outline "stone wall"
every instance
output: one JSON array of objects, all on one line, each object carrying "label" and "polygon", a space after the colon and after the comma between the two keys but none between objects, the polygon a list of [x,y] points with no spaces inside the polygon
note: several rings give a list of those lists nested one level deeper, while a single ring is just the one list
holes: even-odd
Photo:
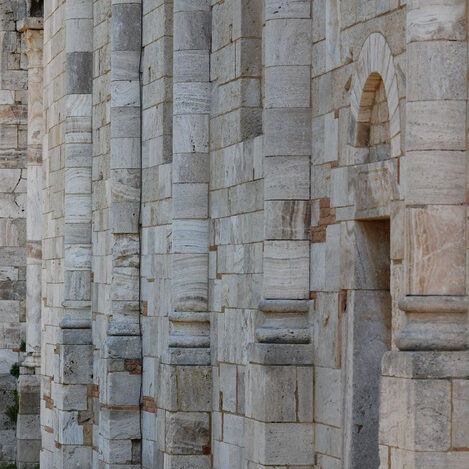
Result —
[{"label": "stone wall", "polygon": [[6,1],[0,4],[0,88],[0,465],[14,461],[16,452],[16,425],[14,411],[11,417],[6,416],[8,408],[15,407],[16,378],[10,375],[10,370],[13,364],[19,364],[22,358],[21,345],[25,339],[26,261],[26,183],[27,179],[26,148],[27,116],[26,63],[20,34],[16,29],[16,22],[25,15],[26,4],[22,2]]},{"label": "stone wall", "polygon": [[[30,61],[42,45],[29,46],[29,75],[19,29],[25,41],[31,24],[39,32],[41,21],[20,27],[14,22],[26,14],[26,6],[0,6],[3,48],[0,82],[0,209],[0,293],[0,409],[12,401],[15,379],[9,375],[10,365],[23,359],[19,343],[27,341],[19,392],[18,467],[31,468],[38,462],[39,439],[26,424],[35,420],[40,399],[41,468],[212,469],[391,469],[468,466],[467,419],[467,314],[465,253],[467,58],[465,1],[457,0],[423,2],[398,0],[143,0],[46,0],[44,4],[43,74],[43,137],[36,89],[41,64]],[[15,457],[14,427],[0,415],[0,464]],[[42,204],[42,230],[38,218],[23,212]],[[41,376],[40,398],[34,389],[34,372]],[[37,287],[39,260],[42,264],[41,295]],[[36,176],[26,182],[26,168]]]}]

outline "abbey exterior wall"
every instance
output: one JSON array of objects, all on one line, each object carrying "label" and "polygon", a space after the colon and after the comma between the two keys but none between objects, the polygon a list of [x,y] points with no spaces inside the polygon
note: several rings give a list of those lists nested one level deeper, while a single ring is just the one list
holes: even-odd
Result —
[{"label": "abbey exterior wall", "polygon": [[[20,468],[167,469],[400,469],[441,468],[464,469],[469,465],[466,237],[467,6],[465,0],[291,0],[44,0],[43,47],[27,42],[27,34],[38,34],[43,23],[33,17],[32,4],[0,5],[2,35],[0,118],[0,268],[0,410],[13,403],[14,378],[8,374],[12,363],[21,362],[18,430],[0,414],[0,464],[16,460]],[[43,54],[42,122],[35,113],[41,100],[28,90],[38,74],[27,47]],[[42,226],[30,213],[42,203]],[[42,275],[25,272],[33,272],[41,256]],[[39,230],[43,254],[35,244]],[[26,354],[20,352],[21,339],[26,341]],[[26,170],[37,175],[26,182]]]}]

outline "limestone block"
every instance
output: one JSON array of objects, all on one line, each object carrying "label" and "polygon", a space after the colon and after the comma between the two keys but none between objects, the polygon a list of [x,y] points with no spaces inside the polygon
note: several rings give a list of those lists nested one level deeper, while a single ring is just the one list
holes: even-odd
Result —
[{"label": "limestone block", "polygon": [[417,0],[411,0],[407,2],[407,9],[408,9],[406,30],[407,42],[444,39],[464,41],[466,36],[465,29],[466,24],[465,9],[465,4],[464,0],[452,0],[434,1],[422,3]]},{"label": "limestone block", "polygon": [[74,410],[76,411],[81,410],[87,410],[87,386],[81,385],[61,385],[53,383],[52,398],[56,407],[61,410],[67,411]]},{"label": "limestone block", "polygon": [[230,414],[224,414],[223,422],[224,428],[223,432],[224,440],[225,441],[230,444],[236,445],[241,448],[244,446],[244,424],[245,418],[242,416]]},{"label": "limestone block", "polygon": [[298,404],[297,415],[298,421],[303,422],[313,422],[314,404],[313,381],[314,377],[313,368],[309,366],[296,367],[297,377],[297,400]]},{"label": "limestone block", "polygon": [[92,360],[93,360],[91,347],[88,345],[61,345],[60,350],[60,367],[62,371],[62,382],[65,384],[88,384],[91,382],[92,374]]},{"label": "limestone block", "polygon": [[391,259],[404,259],[404,247],[405,241],[404,237],[405,219],[405,207],[404,202],[399,201],[395,201],[391,203],[390,231],[391,229],[390,238],[390,255]]},{"label": "limestone block", "polygon": [[296,422],[296,416],[297,403],[296,392],[296,369],[293,367],[250,365],[248,373],[249,380],[248,385],[250,396],[248,400],[247,411],[246,415],[256,420],[267,422]]},{"label": "limestone block", "polygon": [[100,429],[104,438],[111,440],[139,439],[141,437],[140,432],[140,413],[133,410],[116,410],[103,407],[100,411]]},{"label": "limestone block", "polygon": [[391,469],[404,467],[411,469],[427,468],[430,469],[448,468],[457,469],[465,469],[469,461],[469,457],[468,452],[421,452],[406,451],[397,449],[391,451]]},{"label": "limestone block", "polygon": [[310,205],[309,201],[294,200],[282,201],[270,201],[266,200],[264,205],[265,215],[265,239],[272,240],[304,240],[309,238],[310,218]]},{"label": "limestone block", "polygon": [[206,220],[174,220],[173,225],[173,252],[178,254],[199,253],[208,253],[208,224]]},{"label": "limestone block", "polygon": [[[174,71],[173,69],[174,77],[174,83],[180,82],[184,83],[193,82],[209,82],[209,72],[210,68],[209,63],[209,50],[182,50],[180,51],[174,51]],[[228,62],[225,66],[229,67]],[[223,52],[219,52],[220,56]]]},{"label": "limestone block", "polygon": [[[436,205],[425,208],[408,208],[406,216],[406,226],[407,286],[407,293],[414,295],[456,295],[463,294],[465,288],[464,284],[465,258],[460,254],[464,252],[464,221],[465,211],[463,207],[453,206],[440,206]],[[441,282],[442,274],[446,282]]]},{"label": "limestone block", "polygon": [[406,130],[406,137],[407,151],[416,150],[465,150],[465,101],[453,100],[449,101],[436,101],[408,102],[406,106],[406,117],[407,121]]},{"label": "limestone block", "polygon": [[234,40],[244,37],[250,37],[261,36],[263,16],[263,2],[259,0],[251,1],[242,0],[233,4],[233,29],[232,36]]},{"label": "limestone block", "polygon": [[341,396],[342,384],[342,371],[338,369],[315,367],[315,398],[314,413],[316,422],[337,427],[341,427],[342,415],[342,401]]},{"label": "limestone block", "polygon": [[337,428],[325,425],[319,424],[315,424],[315,448],[318,452],[340,459],[342,455],[342,442],[343,434],[341,430]]},{"label": "limestone block", "polygon": [[341,467],[341,463],[340,459],[333,458],[326,455],[318,454],[317,463],[318,461],[318,467],[322,468],[323,469],[340,469]]},{"label": "limestone block", "polygon": [[208,254],[173,254],[173,305],[176,310],[185,311],[206,311],[207,307],[207,290],[208,268]]},{"label": "limestone block", "polygon": [[[121,107],[111,107],[111,138],[118,139],[111,142],[112,158],[114,160],[114,148],[120,145],[120,140],[122,137],[131,138],[139,138],[140,134],[140,114],[139,107],[135,106],[125,106]],[[120,157],[118,161],[120,162]]]},{"label": "limestone block", "polygon": [[452,447],[457,448],[469,448],[469,442],[469,380],[454,380],[453,384],[452,395],[453,408],[452,419]]},{"label": "limestone block", "polygon": [[323,243],[313,243],[310,248],[311,252],[311,259],[310,282],[310,291],[320,291],[325,289],[326,261],[326,245]]},{"label": "limestone block", "polygon": [[281,18],[310,18],[311,12],[311,5],[309,2],[302,0],[297,0],[292,2],[287,0],[267,0],[265,7],[265,19],[267,20]]},{"label": "limestone block", "polygon": [[351,192],[349,189],[349,175],[350,169],[347,167],[339,167],[331,169],[331,207],[338,207],[351,205]]},{"label": "limestone block", "polygon": [[141,376],[137,374],[131,374],[123,372],[115,372],[113,373],[109,373],[107,378],[108,382],[107,389],[106,388],[107,396],[106,403],[110,405],[123,406],[139,406],[140,394]]},{"label": "limestone block", "polygon": [[211,455],[177,455],[164,453],[164,462],[161,463],[161,467],[172,469],[184,469],[191,466],[191,469],[209,469],[211,466]]},{"label": "limestone block", "polygon": [[337,293],[328,293],[318,292],[317,294],[315,311],[313,315],[313,346],[314,362],[317,366],[321,366],[333,368],[337,367],[340,359],[340,339],[339,334],[340,316]]},{"label": "limestone block", "polygon": [[104,460],[110,463],[118,463],[127,462],[132,460],[132,440],[110,440],[103,438],[100,443],[100,448],[102,452],[102,456]]},{"label": "limestone block", "polygon": [[311,65],[311,45],[312,25],[310,19],[276,19],[267,21],[264,32],[266,39],[265,44],[266,48],[265,53],[265,67],[277,65]]},{"label": "limestone block", "polygon": [[453,151],[427,151],[421,152],[415,151],[407,152],[406,165],[406,203],[411,205],[426,204],[459,204],[465,202],[465,152]]},{"label": "limestone block", "polygon": [[83,271],[77,270],[72,271],[66,271],[65,276],[64,293],[65,299],[76,300],[86,300],[90,298],[90,270]]},{"label": "limestone block", "polygon": [[66,94],[87,94],[91,93],[92,73],[92,53],[88,51],[89,52],[68,52],[66,55],[66,67],[67,71],[66,76]]},{"label": "limestone block", "polygon": [[212,379],[211,367],[191,366],[185,367],[177,367],[177,372],[178,393],[177,397],[178,401],[179,409],[183,411],[210,411],[212,407],[211,393]]},{"label": "limestone block", "polygon": [[310,106],[310,66],[275,66],[266,68],[265,73],[265,100],[264,104],[265,108],[298,108]]},{"label": "limestone block", "polygon": [[21,440],[36,440],[40,439],[41,435],[40,428],[40,423],[39,414],[32,415],[20,414],[19,413],[17,421],[17,434]]},{"label": "limestone block", "polygon": [[266,241],[264,249],[264,297],[270,299],[282,298],[283,299],[303,299],[309,297],[309,241]]},{"label": "limestone block", "polygon": [[210,422],[210,418],[208,413],[196,413],[198,412],[184,413],[167,413],[166,432],[166,445],[168,452],[178,454],[203,454],[210,441],[210,432],[209,428]]},{"label": "limestone block", "polygon": [[247,419],[245,423],[246,445],[246,452],[249,460],[264,465],[272,465],[279,466],[287,464],[290,465],[305,465],[310,463],[314,459],[313,448],[313,427],[311,424],[291,423],[265,423]]},{"label": "limestone block", "polygon": [[414,42],[408,45],[408,62],[413,65],[408,67],[407,86],[407,97],[409,101],[416,101],[454,99],[459,100],[465,98],[465,82],[464,75],[457,72],[466,66],[467,58],[467,47],[465,42],[447,41],[435,41],[431,42]]},{"label": "limestone block", "polygon": [[176,153],[206,153],[208,150],[208,132],[209,128],[208,115],[175,115],[174,120],[173,134],[178,137],[178,138],[173,141],[173,151]]},{"label": "limestone block", "polygon": [[236,389],[237,375],[237,367],[234,365],[220,363],[219,368],[219,377],[220,393],[222,409],[231,412],[236,412],[237,402],[236,397],[237,387]]},{"label": "limestone block", "polygon": [[174,51],[189,50],[209,50],[210,31],[211,29],[210,20],[211,18],[209,12],[205,11],[184,11],[178,12],[174,15]]},{"label": "limestone block", "polygon": [[139,82],[136,80],[123,80],[119,81],[115,80],[111,83],[111,107],[134,106],[139,106],[140,98],[140,93]]},{"label": "limestone block", "polygon": [[284,109],[269,109],[264,111],[264,121],[265,140],[264,155],[269,156],[300,155],[311,155],[311,134],[312,130],[311,123],[311,110],[303,108],[296,108],[292,109],[286,108]]},{"label": "limestone block", "polygon": [[78,424],[78,412],[57,412],[57,441],[62,444],[74,444],[79,445],[83,444],[84,440],[83,426]]},{"label": "limestone block", "polygon": [[279,156],[277,157],[266,157],[264,160],[264,169],[265,173],[264,186],[264,192],[265,200],[309,200],[309,157],[305,156]]},{"label": "limestone block", "polygon": [[210,83],[204,82],[191,82],[187,83],[175,83],[173,87],[174,104],[173,115],[188,114],[193,114],[208,113],[210,110]]},{"label": "limestone block", "polygon": [[129,3],[130,4],[112,4],[112,11],[111,44],[112,51],[138,51],[140,48],[140,32],[141,26],[140,22],[141,12],[141,5]]},{"label": "limestone block", "polygon": [[328,292],[340,289],[341,259],[336,253],[340,251],[341,233],[341,224],[335,224],[333,225],[328,225],[326,231],[326,260],[327,258],[325,273],[325,288]]},{"label": "limestone block", "polygon": [[133,51],[129,51],[113,51],[111,59],[111,80],[138,80],[138,74],[139,54],[137,54]]}]

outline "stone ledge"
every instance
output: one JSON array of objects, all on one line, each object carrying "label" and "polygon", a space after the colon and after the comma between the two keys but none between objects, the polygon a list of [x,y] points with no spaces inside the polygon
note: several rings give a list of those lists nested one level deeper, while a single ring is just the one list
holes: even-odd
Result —
[{"label": "stone ledge", "polygon": [[248,345],[248,361],[251,363],[270,365],[313,365],[313,357],[312,344],[276,344],[252,343]]},{"label": "stone ledge", "polygon": [[458,378],[469,379],[469,351],[450,351],[446,352],[442,351],[424,352],[404,352],[392,351],[384,354],[382,362],[382,376],[416,379],[439,379]]},{"label": "stone ledge", "polygon": [[23,32],[30,29],[41,30],[43,29],[43,18],[37,17],[26,17],[18,21],[17,28],[18,32]]}]

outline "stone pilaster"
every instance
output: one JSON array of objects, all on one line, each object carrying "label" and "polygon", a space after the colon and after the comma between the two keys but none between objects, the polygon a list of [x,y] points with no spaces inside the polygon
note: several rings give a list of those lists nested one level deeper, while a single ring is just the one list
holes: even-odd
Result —
[{"label": "stone pilaster", "polygon": [[91,176],[92,156],[91,107],[92,57],[92,3],[85,0],[78,9],[71,3],[65,4],[65,46],[66,68],[64,105],[65,104],[64,169],[64,287],[63,316],[56,334],[58,361],[58,371],[52,383],[52,399],[54,403],[57,426],[55,439],[56,443],[55,462],[57,467],[65,469],[75,467],[78,461],[83,469],[91,468],[92,436],[92,409],[90,395],[93,376],[91,326]]},{"label": "stone pilaster", "polygon": [[173,53],[174,57],[173,82],[173,163],[172,186],[173,208],[172,251],[172,311],[169,315],[170,327],[167,349],[162,359],[161,370],[161,384],[164,388],[158,404],[165,411],[166,431],[164,466],[173,469],[188,464],[192,467],[210,468],[210,420],[211,398],[210,335],[210,315],[208,311],[208,244],[209,118],[210,109],[209,56],[211,21],[210,1],[190,2],[175,0],[174,5]]},{"label": "stone pilaster", "polygon": [[399,305],[406,313],[406,325],[396,341],[400,350],[459,350],[468,348],[467,322],[465,234],[466,198],[466,89],[467,75],[466,2],[459,0],[427,3],[413,1],[407,3],[407,28],[406,32],[408,69],[406,80],[406,198],[406,297],[401,299]]},{"label": "stone pilaster", "polygon": [[406,108],[406,158],[405,173],[406,187],[405,204],[406,230],[405,263],[406,275],[405,296],[399,300],[399,308],[405,312],[405,325],[395,341],[400,351],[388,353],[383,357],[380,406],[380,468],[390,469],[434,467],[464,468],[469,465],[467,416],[464,412],[469,394],[467,362],[468,356],[466,270],[466,175],[467,81],[466,2],[462,0],[427,2],[411,1],[407,3],[406,39],[407,45]]},{"label": "stone pilaster", "polygon": [[309,312],[309,271],[310,247],[308,237],[310,222],[311,97],[310,90],[311,64],[311,41],[312,27],[310,1],[301,1],[276,7],[270,2],[265,3],[265,24],[263,37],[265,58],[264,140],[264,201],[265,225],[264,248],[264,297],[259,306],[264,321],[256,331],[256,342],[249,347],[248,392],[246,407],[246,452],[248,461],[262,467],[282,465],[304,465],[313,463],[313,421],[312,408],[313,378],[311,336]]},{"label": "stone pilaster", "polygon": [[122,463],[130,468],[141,467],[141,394],[142,352],[140,318],[140,290],[139,279],[140,257],[141,141],[141,124],[139,67],[141,50],[141,22],[142,8],[140,2],[126,1],[112,1],[112,13],[110,21],[111,52],[110,103],[110,118],[109,225],[110,295],[110,310],[106,311],[103,334],[105,342],[99,364],[95,365],[99,387],[99,466],[108,469]]},{"label": "stone pilaster", "polygon": [[26,48],[25,53],[28,59],[28,109],[27,162],[26,251],[27,260],[26,273],[26,357],[22,364],[18,387],[19,407],[17,433],[17,467],[22,468],[33,467],[38,464],[41,443],[40,424],[40,363],[41,341],[41,303],[42,219],[42,156],[43,120],[43,18],[25,18],[18,24],[18,30],[22,33]]}]

